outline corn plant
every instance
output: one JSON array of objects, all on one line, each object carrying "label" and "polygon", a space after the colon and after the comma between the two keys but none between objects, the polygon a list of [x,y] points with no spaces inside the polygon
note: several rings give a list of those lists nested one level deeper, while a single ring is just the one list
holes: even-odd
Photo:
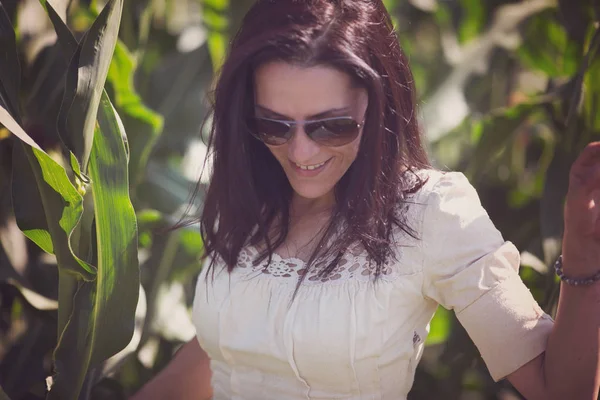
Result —
[{"label": "corn plant", "polygon": [[60,139],[58,150],[46,151],[26,130],[21,114],[20,69],[16,35],[4,3],[0,3],[0,123],[20,141],[13,147],[12,201],[14,214],[19,227],[25,235],[46,252],[56,257],[59,273],[57,335],[58,340],[53,355],[54,374],[49,381],[48,399],[72,399],[85,398],[85,386],[94,368],[129,344],[133,331],[134,313],[138,299],[139,273],[137,254],[137,228],[136,217],[129,197],[128,154],[126,135],[120,119],[104,89],[119,30],[123,0],[109,0],[90,28],[78,41],[66,24],[68,1],[41,1],[54,27],[64,58],[64,87],[61,105],[55,121]]},{"label": "corn plant", "polygon": [[[403,49],[408,53],[422,105],[422,116],[433,159],[439,167],[464,171],[477,188],[486,209],[507,240],[513,241],[523,251],[521,275],[533,294],[549,312],[553,310],[557,285],[549,265],[559,247],[562,221],[560,210],[569,163],[585,142],[598,138],[600,128],[597,110],[600,88],[597,26],[600,10],[596,1],[540,0],[517,2],[510,0],[446,0],[414,1],[384,0],[394,19]],[[32,56],[42,34],[32,35],[24,17],[28,4],[39,0],[0,0],[11,21],[0,26],[0,103],[34,143],[62,168],[62,182],[76,188],[54,199],[66,211],[49,219],[40,193],[58,193],[57,186],[39,186],[26,149],[36,157],[46,157],[7,130],[4,119],[0,122],[0,383],[12,399],[45,397],[44,377],[50,374],[44,363],[55,344],[70,341],[72,348],[57,353],[53,391],[58,387],[66,353],[87,352],[84,342],[60,337],[73,314],[73,291],[85,282],[104,288],[100,252],[92,161],[96,159],[93,139],[86,170],[84,128],[95,102],[81,101],[71,93],[89,71],[82,48],[76,69],[73,56],[88,39],[100,14],[96,4],[119,4],[105,0],[48,0],[51,6],[31,20],[37,27],[49,22],[60,38]],[[195,177],[181,175],[186,158],[201,159],[199,125],[208,110],[203,97],[226,53],[227,41],[254,0],[123,0],[120,30],[104,86],[127,131],[129,189],[138,220],[141,281],[147,300],[145,321],[137,320],[135,338],[128,346],[129,355],[115,365],[112,358],[106,363],[79,361],[86,370],[80,398],[122,400],[164,367],[179,344],[193,337],[193,328],[186,322],[203,244],[196,228],[160,234],[176,220],[189,199]],[[494,398],[511,389],[507,383],[493,383],[470,340],[451,312],[440,308],[435,316],[410,399],[458,399],[466,393],[474,398]],[[53,258],[21,235],[14,221],[15,214],[23,231],[41,243],[52,243]],[[17,41],[22,78],[17,80],[13,41]],[[131,308],[127,323],[109,325],[110,336],[132,322]],[[102,94],[95,120],[101,130]],[[82,311],[75,323],[94,322]],[[75,219],[81,215],[69,237],[67,223]],[[103,38],[98,52],[111,52]],[[132,278],[126,291],[138,292]],[[118,299],[124,285],[114,289],[113,296]],[[55,265],[60,261],[60,291]],[[12,176],[24,183],[10,185]],[[69,139],[78,130],[80,141]],[[74,107],[61,106],[67,98]],[[90,79],[103,80],[102,72]],[[64,25],[67,20],[75,39]],[[51,236],[57,230],[62,241]]]}]

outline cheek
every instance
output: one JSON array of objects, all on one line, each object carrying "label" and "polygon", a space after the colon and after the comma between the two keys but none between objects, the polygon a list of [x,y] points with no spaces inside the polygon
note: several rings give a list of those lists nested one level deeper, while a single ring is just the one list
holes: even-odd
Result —
[{"label": "cheek", "polygon": [[357,156],[360,148],[360,140],[358,140],[353,144],[352,151],[352,158],[353,160],[356,159]]},{"label": "cheek", "polygon": [[349,144],[348,143],[348,147],[344,149],[343,154],[344,152],[344,159],[345,159],[347,163],[352,163],[357,157],[360,148],[361,138],[362,137],[358,137],[355,141]]}]

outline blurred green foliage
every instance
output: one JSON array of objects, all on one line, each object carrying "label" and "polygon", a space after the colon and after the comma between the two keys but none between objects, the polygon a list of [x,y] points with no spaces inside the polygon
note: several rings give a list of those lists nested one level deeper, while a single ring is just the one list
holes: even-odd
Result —
[{"label": "blurred green foliage", "polygon": [[[0,120],[0,385],[12,400],[47,397],[46,378],[56,373],[56,360],[64,359],[80,367],[79,383],[64,388],[86,399],[124,399],[165,366],[178,346],[194,336],[189,314],[203,244],[196,226],[170,231],[185,211],[198,213],[208,173],[203,175],[197,197],[191,197],[206,151],[200,126],[208,111],[207,95],[227,50],[227,42],[254,0],[130,0],[121,2],[120,25],[113,19],[114,44],[102,45],[99,53],[84,50],[98,30],[105,0],[24,0],[19,2],[0,1],[6,19],[0,26],[0,55],[10,62],[0,64],[0,104],[6,111]],[[600,59],[598,55],[600,6],[591,0],[532,0],[525,2],[506,0],[384,0],[394,19],[401,44],[409,57],[419,95],[424,133],[434,162],[439,168],[464,171],[477,188],[483,204],[505,238],[522,250],[521,276],[547,313],[555,313],[558,285],[550,267],[559,254],[562,231],[562,203],[566,192],[569,166],[584,145],[600,136]],[[507,382],[493,383],[475,348],[451,311],[440,309],[432,321],[410,399],[460,399],[519,398]],[[117,316],[135,324],[135,333],[124,332],[120,344],[109,337],[117,325],[88,315],[86,309],[102,310],[104,298],[136,300],[141,295],[134,318],[132,308]],[[97,338],[82,351],[60,339],[68,321],[91,321]],[[94,58],[91,82],[101,89],[97,98],[78,90],[78,66]],[[121,248],[136,256],[127,268],[101,263]],[[115,162],[122,175],[103,185],[102,171]],[[108,234],[108,224],[122,227],[120,234]],[[75,353],[97,355],[82,362]],[[124,219],[99,221],[111,213]],[[142,273],[137,290],[137,261]],[[129,248],[137,233],[137,250]],[[71,98],[88,99],[73,106]],[[75,343],[81,332],[70,332]],[[15,123],[30,140],[26,143]],[[41,6],[50,4],[56,15]]]}]

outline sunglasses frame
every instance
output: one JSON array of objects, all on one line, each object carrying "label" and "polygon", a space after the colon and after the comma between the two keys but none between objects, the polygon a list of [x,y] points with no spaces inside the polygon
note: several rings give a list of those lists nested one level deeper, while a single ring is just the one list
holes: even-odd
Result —
[{"label": "sunglasses frame", "polygon": [[341,147],[351,142],[357,137],[364,125],[364,120],[361,122],[357,122],[357,120],[350,116],[329,117],[320,119],[293,121],[276,119],[264,117],[258,117],[254,116],[250,119],[259,120],[264,120],[264,121],[280,123],[288,127],[289,132],[292,132],[290,136],[281,144],[271,144],[267,143],[263,140],[250,129],[250,132],[254,138],[270,146],[280,146],[288,143],[295,133],[298,126],[305,126],[312,123],[318,123],[326,121],[343,120],[350,120],[356,123],[358,133],[353,139],[346,143],[335,146],[322,144],[312,138],[311,134],[305,131],[305,132],[309,139],[320,145],[331,147]]}]

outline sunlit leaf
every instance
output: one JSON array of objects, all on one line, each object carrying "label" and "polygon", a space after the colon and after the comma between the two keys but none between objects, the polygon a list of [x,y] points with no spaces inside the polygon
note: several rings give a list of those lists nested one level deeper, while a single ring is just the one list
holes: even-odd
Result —
[{"label": "sunlit leaf", "polygon": [[600,58],[595,58],[589,68],[584,79],[584,87],[587,88],[584,97],[584,112],[586,116],[587,125],[597,133],[600,133]]},{"label": "sunlit leaf", "polygon": [[210,7],[210,8],[222,11],[226,11],[227,9],[230,5],[230,0],[203,0],[203,5],[206,7]]},{"label": "sunlit leaf", "polygon": [[18,283],[11,280],[10,283],[21,292],[21,294],[28,303],[33,307],[38,310],[48,311],[52,310],[53,311],[58,309],[58,303],[55,299],[48,298],[35,291],[29,289]]},{"label": "sunlit leaf", "polygon": [[229,5],[229,0],[203,0],[202,2],[204,9],[203,15],[205,24],[209,30],[207,42],[214,70],[218,71],[225,58],[227,47],[227,37],[228,21],[225,13]]},{"label": "sunlit leaf", "polygon": [[217,11],[213,10],[209,8],[206,8],[203,13],[203,20],[206,25],[208,29],[213,30],[224,32],[227,30],[229,22],[227,16]]},{"label": "sunlit leaf", "polygon": [[466,171],[467,175],[473,177],[480,176],[487,171],[493,166],[496,159],[510,148],[509,144],[514,138],[514,134],[516,129],[527,120],[527,119],[536,108],[538,104],[532,103],[523,103],[516,106],[496,111],[480,120],[475,121],[471,123],[472,135],[472,139],[475,146]]},{"label": "sunlit leaf", "polygon": [[484,4],[486,3],[479,0],[460,0],[463,16],[458,29],[458,38],[461,43],[465,43],[477,37],[483,29],[485,22],[485,11]]},{"label": "sunlit leaf", "polygon": [[576,73],[582,57],[582,50],[579,44],[570,40],[563,27],[557,22],[553,11],[547,11],[535,16],[528,22],[521,47],[518,49],[517,54],[522,62],[527,66],[543,72],[551,77],[558,77],[571,76]]},{"label": "sunlit leaf", "polygon": [[569,100],[569,108],[566,121],[567,127],[567,134],[574,135],[579,127],[575,122],[576,115],[581,103],[581,99],[584,94],[585,89],[584,88],[585,78],[589,67],[595,60],[597,63],[596,55],[600,46],[600,27],[597,26],[594,31],[584,57],[579,67],[572,94]]},{"label": "sunlit leaf", "polygon": [[119,41],[116,45],[115,51],[109,71],[107,80],[112,85],[115,105],[119,110],[122,117],[127,120],[129,128],[136,127],[135,132],[128,132],[129,136],[135,135],[135,139],[131,140],[129,167],[131,180],[136,183],[146,164],[156,141],[163,128],[163,118],[157,113],[145,106],[140,97],[136,92],[134,86],[134,75],[136,66],[134,58],[128,51],[124,44]]},{"label": "sunlit leaf", "polygon": [[160,212],[156,210],[148,209],[149,210],[144,210],[137,213],[137,221],[140,226],[143,224],[149,226],[153,226],[160,222],[164,220],[164,216]]},{"label": "sunlit leaf", "polygon": [[[76,256],[70,244],[70,237],[82,214],[82,197],[72,185],[64,168],[55,161],[36,144],[8,114],[0,105],[0,122],[25,142],[13,147],[13,161],[20,163],[23,159],[27,159],[33,172],[43,205],[48,229],[48,233],[44,232],[45,225],[39,221],[32,224],[31,219],[25,222],[25,234],[31,234],[30,238],[46,251],[53,251],[58,260],[59,267],[78,275],[87,280],[93,279],[95,272],[91,266]],[[20,223],[20,218],[23,214],[17,205],[16,212],[17,222]],[[13,198],[13,203],[26,203],[26,199]],[[13,191],[13,196],[22,194],[22,191],[18,189]],[[52,236],[52,243],[48,243],[48,235]],[[13,186],[20,184],[13,180]],[[35,145],[30,147],[29,142]],[[24,172],[19,170],[17,174]]]},{"label": "sunlit leaf", "polygon": [[202,238],[199,230],[183,229],[180,235],[180,239],[182,248],[189,254],[197,258],[202,252],[203,246]]},{"label": "sunlit leaf", "polygon": [[[27,239],[20,230],[14,217],[10,216],[6,217],[6,210],[3,206],[7,204],[7,196],[0,195],[0,201],[3,205],[0,211],[0,217],[2,221],[0,224],[0,257],[5,259],[0,265],[0,282],[6,281],[12,278],[21,283],[25,283],[24,274],[30,258],[27,249]],[[10,193],[10,182],[3,182],[0,178],[0,193]]]},{"label": "sunlit leaf", "polygon": [[442,307],[438,307],[438,308],[430,324],[430,331],[425,343],[425,345],[433,345],[445,342],[447,340],[450,333],[452,324],[451,319],[452,312]]},{"label": "sunlit leaf", "polygon": [[76,400],[88,370],[95,367],[124,348],[130,342],[134,328],[134,318],[139,292],[133,288],[139,288],[139,270],[137,256],[137,225],[134,211],[129,198],[127,159],[123,138],[122,126],[105,92],[101,101],[89,168],[94,205],[98,245],[97,279],[93,282],[80,283],[73,301],[73,311],[55,352],[56,379],[48,399]]},{"label": "sunlit leaf", "polygon": [[13,157],[12,178],[15,183],[12,188],[13,204],[13,210],[20,229],[24,234],[41,248],[48,253],[53,254],[54,251],[42,200],[36,182],[36,178],[30,165],[23,149],[19,144],[13,147]]},{"label": "sunlit leaf", "polygon": [[452,24],[452,17],[449,6],[444,3],[439,3],[435,10],[434,14],[433,14],[436,21],[442,29],[447,29],[451,28]]},{"label": "sunlit leaf", "polygon": [[127,156],[123,139],[124,134],[116,112],[105,93],[102,99],[101,108],[98,114],[99,127],[95,137],[90,172],[95,208],[98,242],[98,267],[97,330],[96,347],[92,356],[92,364],[98,363],[118,352],[127,345],[133,332],[133,322],[138,298],[139,272],[137,253],[137,225],[135,213],[129,197],[129,185],[127,165]]},{"label": "sunlit leaf", "polygon": [[114,50],[117,41],[123,0],[110,0],[106,5],[85,36],[77,51],[71,60],[68,72],[64,96],[59,117],[59,132],[63,141],[67,147],[76,157],[80,164],[82,172],[86,174],[95,129],[98,106]]}]

